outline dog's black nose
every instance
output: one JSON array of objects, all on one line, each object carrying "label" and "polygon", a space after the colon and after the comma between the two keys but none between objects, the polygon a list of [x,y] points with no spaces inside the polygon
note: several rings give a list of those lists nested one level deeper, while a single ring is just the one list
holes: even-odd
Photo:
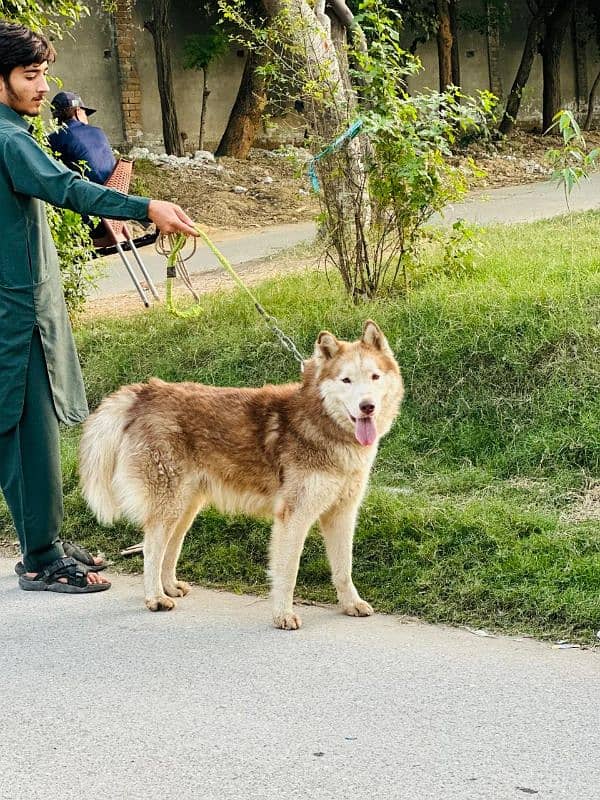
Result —
[{"label": "dog's black nose", "polygon": [[363,414],[368,415],[372,415],[375,410],[375,405],[372,401],[368,400],[363,400],[359,405],[360,410]]}]

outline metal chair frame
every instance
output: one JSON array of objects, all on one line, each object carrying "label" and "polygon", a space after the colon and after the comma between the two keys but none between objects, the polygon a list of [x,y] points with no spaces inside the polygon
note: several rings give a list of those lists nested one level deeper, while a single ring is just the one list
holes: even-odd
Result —
[{"label": "metal chair frame", "polygon": [[[148,297],[135,272],[134,267],[127,256],[122,245],[126,241],[147,285],[155,300],[160,300],[160,297],[136,246],[134,241],[124,221],[102,218],[102,222],[106,231],[107,236],[115,247],[145,307],[149,307],[150,303]],[[112,174],[103,185],[127,193],[129,189],[133,165],[133,161],[121,157],[117,162]],[[104,246],[102,239],[93,240],[94,246],[98,249]]]}]

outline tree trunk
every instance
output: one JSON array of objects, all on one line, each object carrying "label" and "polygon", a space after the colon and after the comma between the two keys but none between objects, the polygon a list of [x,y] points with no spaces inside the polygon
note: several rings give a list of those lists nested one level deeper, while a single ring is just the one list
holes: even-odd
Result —
[{"label": "tree trunk", "polygon": [[500,57],[500,36],[499,31],[498,8],[493,2],[486,0],[486,13],[487,21],[486,32],[488,63],[489,89],[496,97],[501,98],[503,94],[503,90],[499,65]]},{"label": "tree trunk", "polygon": [[573,9],[575,0],[558,0],[553,11],[547,18],[545,33],[542,44],[543,78],[543,114],[542,131],[546,132],[551,125],[556,114],[560,111],[561,103],[560,64],[561,53],[564,40]]},{"label": "tree trunk", "polygon": [[250,50],[247,58],[238,92],[226,129],[216,150],[216,156],[230,156],[242,159],[246,158],[259,130],[262,114],[266,106],[267,99],[263,77],[256,70],[265,63],[265,58],[254,51]]},{"label": "tree trunk", "polygon": [[449,11],[450,29],[452,38],[451,53],[451,65],[452,83],[456,86],[460,86],[461,82],[460,69],[459,42],[458,41],[458,0],[449,0]]},{"label": "tree trunk", "polygon": [[505,135],[509,135],[513,128],[517,118],[521,102],[522,92],[529,78],[532,66],[541,34],[546,8],[550,3],[546,2],[538,10],[529,23],[525,44],[516,76],[511,88],[507,101],[503,117],[499,126],[499,131]]},{"label": "tree trunk", "polygon": [[587,44],[588,34],[584,8],[581,0],[577,0],[571,21],[572,37],[572,42],[574,63],[575,93],[578,112],[582,111],[585,106],[589,93],[587,74]]},{"label": "tree trunk", "polygon": [[450,12],[448,0],[436,0],[435,4],[438,21],[437,36],[438,57],[439,71],[439,84],[440,92],[444,92],[448,86],[452,84],[453,77],[452,72],[452,44],[453,40],[451,28],[450,16]]},{"label": "tree trunk", "polygon": [[168,39],[170,29],[169,14],[169,0],[152,0],[152,8],[153,18],[145,22],[144,27],[152,34],[154,46],[157,72],[157,79],[160,98],[164,145],[166,153],[180,156],[184,155],[183,144],[179,129],[174,98],[171,59],[171,52]]},{"label": "tree trunk", "polygon": [[210,95],[210,91],[207,87],[207,71],[205,67],[202,71],[203,77],[202,105],[200,118],[199,141],[199,150],[203,150],[204,148],[205,127],[206,121],[206,113],[208,96]]},{"label": "tree trunk", "polygon": [[600,85],[600,71],[599,71],[592,85],[588,100],[588,105],[586,118],[583,126],[583,130],[590,131],[594,112],[595,99],[597,91]]},{"label": "tree trunk", "polygon": [[[328,237],[336,254],[335,263],[341,274],[347,292],[356,300],[372,294],[373,290],[370,280],[368,233],[371,215],[370,200],[360,138],[349,138],[341,147],[314,163],[320,184],[319,198],[325,213]],[[336,140],[356,117],[357,100],[354,92],[346,89],[335,47],[331,37],[331,22],[325,13],[325,0],[316,0],[314,8],[305,0],[262,0],[270,19],[282,12],[290,18],[286,25],[288,31],[293,31],[296,39],[292,46],[299,48],[306,59],[307,79],[320,87],[319,98],[309,94],[304,98],[307,120],[315,137],[314,145],[318,151]]]}]

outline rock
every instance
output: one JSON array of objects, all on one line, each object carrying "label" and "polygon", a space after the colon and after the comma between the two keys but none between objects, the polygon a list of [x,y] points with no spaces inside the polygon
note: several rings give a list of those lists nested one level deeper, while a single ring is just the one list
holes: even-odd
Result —
[{"label": "rock", "polygon": [[131,159],[135,160],[140,159],[144,159],[151,160],[151,157],[155,155],[151,153],[148,148],[144,147],[133,147],[130,151],[128,155]]},{"label": "rock", "polygon": [[196,161],[200,160],[201,161],[205,161],[214,162],[215,158],[214,154],[209,151],[201,150],[197,150],[199,151],[195,151],[193,158]]},{"label": "rock", "polygon": [[236,193],[237,194],[243,194],[247,192],[247,188],[237,185],[232,188],[232,192]]}]

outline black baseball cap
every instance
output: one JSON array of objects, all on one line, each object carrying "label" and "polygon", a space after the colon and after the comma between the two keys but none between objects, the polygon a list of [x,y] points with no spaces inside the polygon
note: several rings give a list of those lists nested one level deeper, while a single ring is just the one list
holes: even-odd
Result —
[{"label": "black baseball cap", "polygon": [[61,91],[55,95],[51,103],[52,110],[54,115],[57,116],[62,112],[70,108],[82,108],[88,116],[96,112],[97,109],[86,107],[83,103],[79,95],[71,92]]}]

